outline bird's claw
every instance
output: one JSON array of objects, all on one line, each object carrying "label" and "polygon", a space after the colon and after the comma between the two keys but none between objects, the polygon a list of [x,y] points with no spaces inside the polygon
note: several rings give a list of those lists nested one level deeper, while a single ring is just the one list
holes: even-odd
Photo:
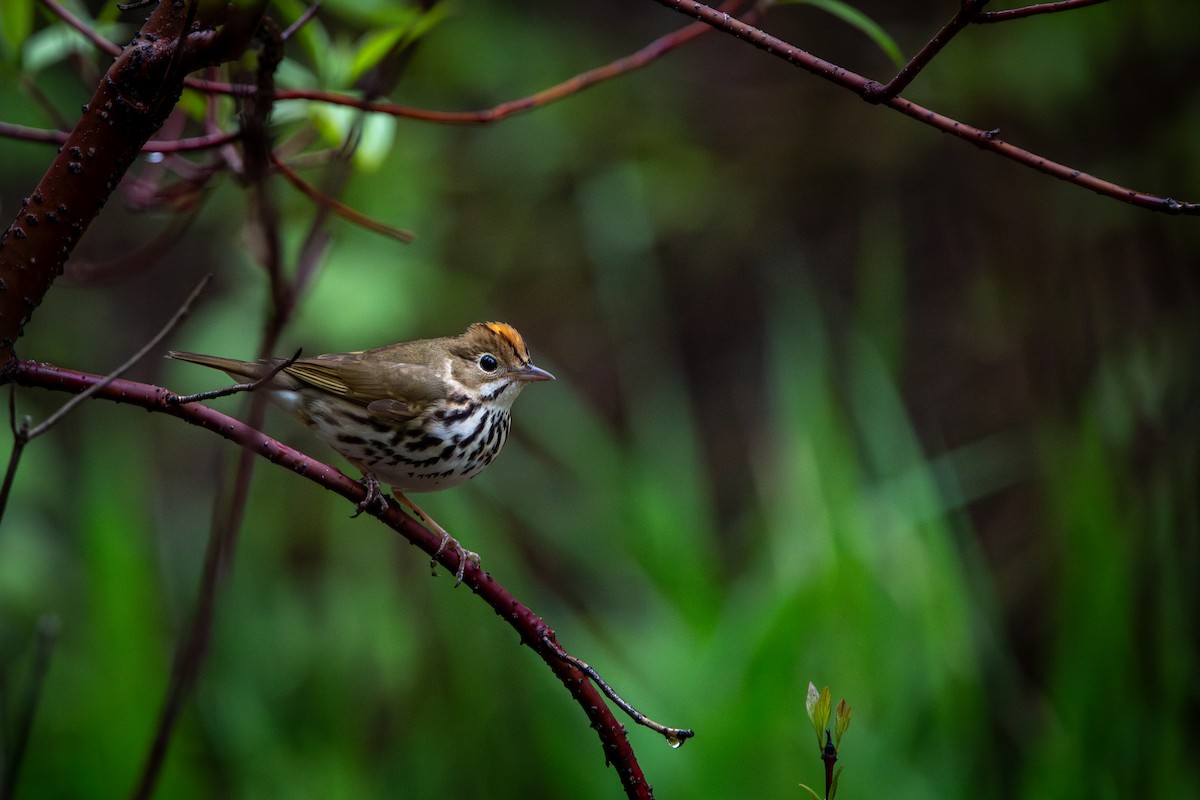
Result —
[{"label": "bird's claw", "polygon": [[386,494],[381,491],[381,485],[377,477],[369,471],[363,474],[362,482],[366,490],[366,496],[357,504],[355,513],[350,516],[354,519],[364,512],[370,510],[372,506],[377,504],[380,511],[386,510],[387,506]]},{"label": "bird's claw", "polygon": [[446,549],[448,545],[452,547],[457,557],[458,566],[455,572],[456,580],[454,589],[463,583],[467,561],[471,560],[478,567],[481,562],[479,555],[462,547],[449,533],[443,530],[441,541],[430,562],[432,575],[437,576],[437,559]]}]

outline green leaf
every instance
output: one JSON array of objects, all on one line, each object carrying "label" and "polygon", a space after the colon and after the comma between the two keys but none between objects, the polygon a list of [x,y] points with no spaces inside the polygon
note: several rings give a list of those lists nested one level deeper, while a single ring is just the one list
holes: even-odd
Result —
[{"label": "green leaf", "polygon": [[820,796],[810,787],[805,784],[801,783],[800,786],[804,789],[816,800],[821,800]]},{"label": "green leaf", "polygon": [[369,33],[360,42],[351,65],[351,79],[356,80],[365,72],[378,64],[402,40],[407,40],[407,35],[412,27],[411,20],[402,24]]},{"label": "green leaf", "polygon": [[830,689],[827,685],[821,691],[813,716],[814,725],[818,727],[819,731],[823,731],[827,728],[832,706]]},{"label": "green leaf", "polygon": [[842,0],[774,0],[779,4],[805,4],[813,6],[837,17],[858,30],[874,42],[891,60],[898,68],[903,67],[906,62],[896,42],[884,29],[865,14]]},{"label": "green leaf", "polygon": [[390,152],[394,141],[397,124],[397,119],[388,114],[367,114],[362,123],[361,136],[358,147],[354,154],[355,164],[364,171],[374,171],[382,166]]},{"label": "green leaf", "polygon": [[87,53],[92,51],[92,46],[81,33],[65,25],[55,25],[32,34],[23,42],[22,62],[25,69],[31,73],[35,73],[60,61],[76,53]]},{"label": "green leaf", "polygon": [[378,63],[397,47],[417,40],[423,36],[446,16],[446,4],[439,4],[427,12],[421,12],[416,9],[406,9],[402,17],[398,12],[396,24],[369,34],[362,39],[351,68],[352,79],[356,79]]},{"label": "green leaf", "polygon": [[837,794],[837,790],[841,774],[844,769],[844,763],[843,765],[839,765],[834,774],[830,787],[829,800],[835,800]]}]

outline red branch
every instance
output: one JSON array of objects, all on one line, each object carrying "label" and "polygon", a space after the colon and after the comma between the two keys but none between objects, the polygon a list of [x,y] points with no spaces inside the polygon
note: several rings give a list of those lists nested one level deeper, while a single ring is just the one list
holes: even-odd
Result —
[{"label": "red branch", "polygon": [[[141,148],[141,152],[162,153],[170,153],[216,149],[237,140],[241,135],[240,130],[179,139],[159,140],[148,140]],[[70,136],[70,132],[24,126],[0,121],[0,137],[52,144],[64,144]]]},{"label": "red branch", "polygon": [[[362,100],[338,92],[303,89],[286,89],[277,91],[274,97],[276,101],[307,100],[351,107],[370,112],[442,124],[476,125],[493,123],[515,114],[543,106],[594,85],[620,76],[643,67],[711,29],[696,22],[685,27],[656,39],[634,53],[575,76],[534,94],[501,103],[489,109],[456,112],[425,109],[384,102]],[[189,79],[186,85],[195,90],[235,96],[249,96],[255,88],[244,84],[232,84],[199,79]],[[731,0],[720,7],[721,13],[734,14],[745,4],[745,0]]]},{"label": "red branch", "polygon": [[[654,795],[639,765],[624,728],[605,703],[601,694],[585,674],[567,661],[565,652],[556,642],[554,633],[543,620],[468,558],[463,582],[519,633],[521,642],[535,651],[563,683],[584,712],[600,737],[606,760],[614,766],[629,798],[650,798]],[[175,405],[168,401],[172,394],[165,388],[118,378],[96,392],[95,397],[133,405],[174,416],[212,432],[357,504],[366,497],[363,484],[229,416],[199,404]],[[18,361],[11,377],[20,385],[79,393],[101,382],[105,376],[73,371],[38,361]],[[398,504],[389,497],[386,509],[368,511],[432,557],[439,550],[440,538],[403,513]],[[449,547],[436,558],[451,574],[458,568],[457,555]]]},{"label": "red branch", "polygon": [[283,175],[286,180],[307,197],[332,213],[367,230],[383,235],[406,244],[412,243],[415,237],[411,231],[395,227],[374,219],[325,194],[307,182],[294,170],[272,153],[267,156],[275,169]]},{"label": "red branch", "polygon": [[[882,99],[882,104],[944,132],[965,140],[979,147],[1054,177],[1092,190],[1099,194],[1154,211],[1170,214],[1200,215],[1200,203],[1177,201],[1173,199],[1140,192],[1094,176],[1003,141],[996,133],[971,126],[923,107],[901,97]],[[680,13],[694,16],[708,25],[743,40],[764,51],[853,92],[871,102],[880,102],[881,88],[879,83],[815,56],[791,44],[695,0],[654,0]]]}]

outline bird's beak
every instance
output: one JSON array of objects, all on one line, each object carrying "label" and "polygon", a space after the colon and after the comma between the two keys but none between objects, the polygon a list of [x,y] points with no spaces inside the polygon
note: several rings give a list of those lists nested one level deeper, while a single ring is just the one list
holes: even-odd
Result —
[{"label": "bird's beak", "polygon": [[512,376],[519,380],[527,382],[546,381],[555,380],[554,376],[547,371],[528,363],[523,369],[514,372]]}]

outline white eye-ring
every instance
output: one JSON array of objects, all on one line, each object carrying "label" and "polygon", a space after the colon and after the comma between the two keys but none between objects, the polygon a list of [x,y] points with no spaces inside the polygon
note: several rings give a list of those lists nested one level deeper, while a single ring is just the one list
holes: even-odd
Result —
[{"label": "white eye-ring", "polygon": [[499,364],[495,356],[489,353],[486,353],[480,356],[477,363],[482,370],[489,373],[495,372],[498,368]]}]

